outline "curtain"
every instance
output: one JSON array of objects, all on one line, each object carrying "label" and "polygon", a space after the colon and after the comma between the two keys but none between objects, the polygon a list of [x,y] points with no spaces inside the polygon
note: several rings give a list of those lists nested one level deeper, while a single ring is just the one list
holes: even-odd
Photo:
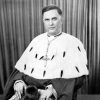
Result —
[{"label": "curtain", "polygon": [[99,6],[98,3],[99,0],[89,0],[88,7],[88,35],[87,33],[88,37],[88,43],[87,48],[88,52],[87,50],[88,56],[88,63],[90,72],[89,81],[88,79],[89,84],[88,82],[89,93],[96,94],[100,94],[100,90],[99,86],[100,82],[100,75],[99,77],[100,73],[100,38],[99,34],[98,29],[100,26],[98,26],[98,9],[99,11],[98,6]]},{"label": "curtain", "polygon": [[63,14],[64,19],[63,24],[63,31],[74,36],[78,38],[82,41],[87,52],[88,64],[88,68],[90,72],[89,76],[87,77],[83,87],[80,89],[80,93],[88,94],[87,93],[93,94],[100,93],[99,86],[100,80],[99,82],[100,67],[99,69],[100,63],[99,64],[100,56],[98,56],[98,55],[100,51],[99,46],[100,44],[98,39],[97,24],[97,0],[0,0],[0,93],[2,93],[7,80],[14,68],[14,66],[32,39],[36,37],[38,35],[43,33],[44,31],[43,23],[42,21],[41,10],[44,6],[52,4],[58,5],[62,10],[64,15]]}]

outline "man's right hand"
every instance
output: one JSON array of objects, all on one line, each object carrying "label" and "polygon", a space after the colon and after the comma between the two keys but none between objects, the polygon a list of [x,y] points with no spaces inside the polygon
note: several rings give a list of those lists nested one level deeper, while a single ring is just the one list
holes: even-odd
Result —
[{"label": "man's right hand", "polygon": [[22,80],[17,80],[14,84],[14,89],[20,99],[21,97],[22,93],[23,95],[23,90],[25,90],[27,86]]}]

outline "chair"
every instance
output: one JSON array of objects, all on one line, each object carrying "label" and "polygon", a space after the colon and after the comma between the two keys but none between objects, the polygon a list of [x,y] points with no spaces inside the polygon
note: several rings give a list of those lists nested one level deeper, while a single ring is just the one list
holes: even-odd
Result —
[{"label": "chair", "polygon": [[78,90],[82,87],[83,84],[85,79],[85,75],[80,77],[75,79],[75,86],[73,96],[72,100],[77,100],[77,94]]}]

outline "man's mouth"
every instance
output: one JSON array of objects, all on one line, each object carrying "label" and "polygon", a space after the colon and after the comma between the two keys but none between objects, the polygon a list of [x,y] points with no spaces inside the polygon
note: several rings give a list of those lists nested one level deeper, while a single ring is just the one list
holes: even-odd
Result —
[{"label": "man's mouth", "polygon": [[51,27],[48,29],[52,30],[56,28],[55,27]]}]

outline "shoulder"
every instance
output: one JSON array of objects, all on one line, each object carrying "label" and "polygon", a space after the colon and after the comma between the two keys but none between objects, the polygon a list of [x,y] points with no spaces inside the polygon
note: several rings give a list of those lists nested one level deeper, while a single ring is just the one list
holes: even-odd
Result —
[{"label": "shoulder", "polygon": [[46,33],[41,33],[43,34],[40,34],[34,38],[33,39],[33,40],[37,40],[43,38],[47,37],[46,36]]},{"label": "shoulder", "polygon": [[63,36],[65,39],[66,40],[70,43],[68,44],[79,45],[83,45],[82,41],[78,38],[68,33],[64,33],[63,31]]},{"label": "shoulder", "polygon": [[46,33],[41,33],[43,34],[39,34],[39,35],[32,39],[31,43],[36,43],[46,38]]}]

